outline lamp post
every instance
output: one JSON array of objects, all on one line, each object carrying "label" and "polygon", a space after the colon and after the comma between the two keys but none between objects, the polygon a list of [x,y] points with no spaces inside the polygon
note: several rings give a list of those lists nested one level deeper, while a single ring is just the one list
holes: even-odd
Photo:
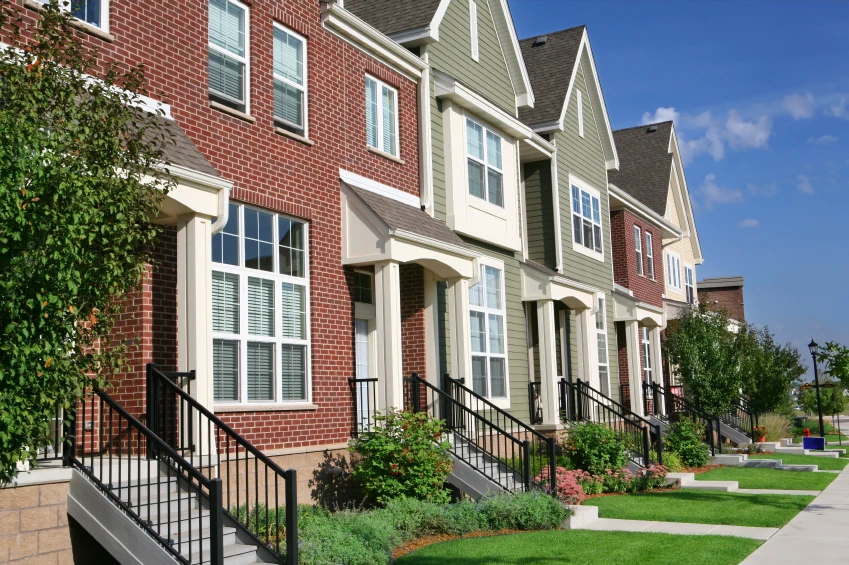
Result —
[{"label": "lamp post", "polygon": [[819,345],[812,339],[809,345],[809,349],[813,359],[815,378],[815,384],[816,390],[820,437],[825,438],[820,389],[818,377],[817,357],[819,352]]}]

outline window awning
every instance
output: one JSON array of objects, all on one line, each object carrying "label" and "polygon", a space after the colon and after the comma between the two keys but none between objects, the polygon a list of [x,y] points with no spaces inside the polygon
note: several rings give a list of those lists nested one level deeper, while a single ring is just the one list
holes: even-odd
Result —
[{"label": "window awning", "polygon": [[624,290],[617,286],[613,293],[614,305],[614,321],[638,321],[642,326],[653,327],[659,327],[663,330],[666,326],[666,314],[664,308],[654,306],[639,300]]}]

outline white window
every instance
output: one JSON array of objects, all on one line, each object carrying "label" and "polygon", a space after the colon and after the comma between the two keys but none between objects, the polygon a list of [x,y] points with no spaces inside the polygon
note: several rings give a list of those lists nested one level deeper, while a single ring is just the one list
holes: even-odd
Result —
[{"label": "white window", "polygon": [[469,4],[470,14],[470,29],[471,51],[471,56],[474,61],[479,61],[479,49],[478,28],[477,5],[475,0],[470,0]]},{"label": "white window", "polygon": [[480,282],[469,289],[470,320],[473,390],[482,396],[496,398],[507,398],[507,366],[505,324],[505,306],[503,270],[489,265],[482,265]]},{"label": "white window", "polygon": [[647,265],[648,277],[653,280],[655,279],[654,263],[653,258],[653,242],[651,233],[647,232],[645,234],[645,242],[646,248],[645,253],[647,261]]},{"label": "white window", "polygon": [[275,122],[278,126],[304,137],[307,137],[307,64],[306,39],[274,22],[273,31],[273,72],[274,94],[274,114]]},{"label": "white window", "polygon": [[209,0],[209,94],[215,101],[245,113],[249,112],[248,92],[249,88],[249,8],[236,0]]},{"label": "white window", "polygon": [[580,137],[584,138],[584,119],[583,110],[582,93],[579,89],[576,93],[576,109],[578,121],[578,132]]},{"label": "white window", "polygon": [[641,330],[641,342],[643,362],[643,380],[645,383],[649,383],[653,382],[652,375],[651,340],[650,339],[649,329],[644,326]]},{"label": "white window", "polygon": [[667,275],[666,277],[668,286],[680,292],[682,290],[681,269],[681,263],[680,258],[676,253],[668,252],[666,256],[667,260]]},{"label": "white window", "polygon": [[468,180],[469,194],[503,208],[504,204],[502,149],[502,140],[500,136],[472,120],[467,118],[466,123],[467,159]]},{"label": "white window", "polygon": [[694,279],[694,274],[693,269],[689,266],[685,265],[684,269],[685,277],[686,301],[691,304],[695,302]]},{"label": "white window", "polygon": [[[108,32],[109,14],[109,0],[73,0],[71,3],[66,0],[58,0],[59,8],[64,11],[70,11],[72,16],[79,20]],[[42,4],[48,4],[53,0],[37,0]]]},{"label": "white window", "polygon": [[606,308],[606,303],[605,299],[600,297],[598,300],[598,311],[596,315],[597,342],[598,356],[598,367],[600,390],[603,394],[609,396],[610,392],[609,365],[607,341]]},{"label": "white window", "polygon": [[637,273],[640,275],[644,275],[643,262],[642,241],[640,228],[634,225],[634,239],[635,245],[636,267]]},{"label": "white window", "polygon": [[574,243],[597,253],[602,253],[603,245],[599,194],[572,184],[572,204]]},{"label": "white window", "polygon": [[310,361],[308,246],[308,225],[277,214],[231,203],[228,222],[223,231],[212,238],[213,368],[214,399],[220,403],[265,403],[304,402],[310,399],[309,369]]},{"label": "white window", "polygon": [[398,156],[398,133],[397,90],[370,76],[366,76],[365,80],[366,88],[366,115],[367,145],[394,156]]}]

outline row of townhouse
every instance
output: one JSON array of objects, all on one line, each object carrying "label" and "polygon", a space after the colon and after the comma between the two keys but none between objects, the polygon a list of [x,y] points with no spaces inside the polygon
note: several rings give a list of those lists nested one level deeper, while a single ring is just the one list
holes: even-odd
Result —
[{"label": "row of townhouse", "polygon": [[[131,300],[121,329],[140,338],[130,369],[115,386],[113,397],[134,415],[145,416],[147,362],[167,371],[196,371],[185,391],[281,467],[299,469],[299,499],[310,499],[309,481],[326,451],[344,454],[352,433],[369,421],[371,410],[406,406],[405,379],[415,373],[439,391],[450,377],[518,421],[545,432],[561,428],[560,381],[581,382],[643,415],[643,383],[670,383],[660,356],[666,322],[697,299],[696,270],[702,255],[674,127],[668,122],[612,131],[586,27],[582,26],[519,41],[505,0],[183,0],[142,5],[124,0],[88,0],[73,8],[79,28],[106,60],[145,65],[151,93],[162,103],[177,141],[167,155],[179,184],[162,205],[163,235],[148,280]],[[32,23],[42,5],[34,0],[20,0],[20,12]]]}]

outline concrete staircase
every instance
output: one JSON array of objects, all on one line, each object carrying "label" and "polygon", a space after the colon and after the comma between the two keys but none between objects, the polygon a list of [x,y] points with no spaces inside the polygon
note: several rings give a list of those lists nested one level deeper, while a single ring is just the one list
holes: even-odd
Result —
[{"label": "concrete staircase", "polygon": [[448,483],[476,500],[488,494],[506,491],[513,491],[522,488],[521,478],[503,462],[479,449],[458,434],[453,434],[452,446],[450,454],[454,464],[454,468],[448,479]]},{"label": "concrete staircase", "polygon": [[751,468],[760,468],[780,470],[785,471],[808,472],[814,472],[818,471],[818,465],[806,465],[790,464],[786,465],[779,459],[749,459],[748,455],[744,454],[724,454],[712,456],[711,464]]},{"label": "concrete staircase", "polygon": [[723,437],[740,446],[752,445],[752,439],[743,431],[723,421],[720,426],[720,435]]},{"label": "concrete staircase", "polygon": [[702,490],[706,490],[724,492],[735,492],[739,490],[739,485],[737,481],[696,481],[694,473],[667,473],[667,484],[672,485],[677,485],[682,488]]}]

